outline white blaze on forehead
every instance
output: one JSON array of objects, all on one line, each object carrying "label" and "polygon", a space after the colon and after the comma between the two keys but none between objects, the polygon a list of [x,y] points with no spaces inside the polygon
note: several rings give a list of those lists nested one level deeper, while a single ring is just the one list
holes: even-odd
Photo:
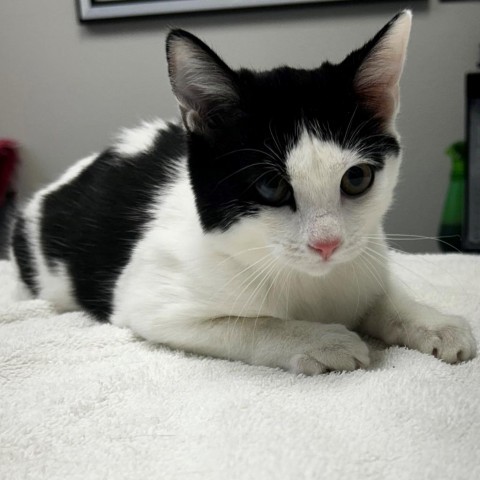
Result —
[{"label": "white blaze on forehead", "polygon": [[340,181],[344,173],[352,166],[359,163],[360,157],[352,150],[343,149],[337,144],[331,141],[323,141],[305,130],[297,143],[288,154],[286,166],[297,202],[304,200],[318,204],[335,202],[339,200]]}]

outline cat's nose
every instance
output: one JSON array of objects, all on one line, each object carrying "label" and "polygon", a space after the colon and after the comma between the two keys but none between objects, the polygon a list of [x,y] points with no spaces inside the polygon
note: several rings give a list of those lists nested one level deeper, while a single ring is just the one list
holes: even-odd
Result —
[{"label": "cat's nose", "polygon": [[341,240],[337,238],[333,239],[326,241],[321,240],[309,243],[310,248],[311,248],[319,253],[325,261],[329,259],[337,248],[340,246]]}]

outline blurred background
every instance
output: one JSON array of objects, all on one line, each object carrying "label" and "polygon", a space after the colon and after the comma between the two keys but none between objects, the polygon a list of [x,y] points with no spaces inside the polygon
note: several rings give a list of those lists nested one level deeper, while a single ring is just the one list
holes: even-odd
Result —
[{"label": "blurred background", "polygon": [[[401,88],[401,112],[398,122],[404,145],[404,163],[394,206],[387,218],[386,229],[388,233],[437,237],[443,206],[448,191],[451,164],[444,150],[465,135],[465,73],[476,68],[480,38],[480,2],[440,2],[436,0],[405,2],[339,2],[150,17],[81,24],[77,18],[75,0],[0,0],[0,137],[17,141],[21,164],[14,187],[21,202],[36,189],[52,180],[78,159],[103,148],[121,127],[135,126],[140,120],[158,117],[171,118],[177,116],[177,108],[169,86],[163,41],[169,28],[179,27],[192,31],[208,43],[234,68],[241,66],[264,69],[284,64],[307,68],[318,66],[325,59],[336,62],[366,41],[398,11],[404,8],[412,8],[414,16],[410,48]],[[397,247],[410,252],[437,252],[439,247],[435,240],[398,241]]]}]

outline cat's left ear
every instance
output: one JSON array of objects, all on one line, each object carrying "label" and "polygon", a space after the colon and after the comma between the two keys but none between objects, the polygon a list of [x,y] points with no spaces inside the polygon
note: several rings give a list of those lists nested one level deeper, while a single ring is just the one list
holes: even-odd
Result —
[{"label": "cat's left ear", "polygon": [[185,126],[189,131],[204,132],[215,126],[222,118],[226,118],[239,104],[239,95],[236,83],[236,74],[220,58],[216,53],[195,36],[183,30],[178,29],[170,31],[166,43],[169,74],[173,91],[179,103]]},{"label": "cat's left ear", "polygon": [[399,83],[405,61],[412,20],[412,14],[410,10],[404,10],[398,14],[373,37],[365,46],[349,55],[343,63],[355,69],[353,84],[355,92],[360,102],[373,112],[379,120],[389,125],[393,122],[399,108]]}]

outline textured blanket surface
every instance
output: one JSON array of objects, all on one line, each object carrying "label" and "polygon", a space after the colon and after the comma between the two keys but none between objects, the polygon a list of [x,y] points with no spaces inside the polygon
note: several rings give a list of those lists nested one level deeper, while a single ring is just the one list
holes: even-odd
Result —
[{"label": "textured blanket surface", "polygon": [[[296,376],[283,371],[185,354],[136,339],[130,331],[95,322],[81,312],[58,315],[46,301],[12,301],[13,276],[9,262],[0,262],[0,479],[224,479],[480,479],[480,359],[452,366],[426,355],[399,347],[387,348],[371,340],[372,364],[368,371],[310,377]],[[461,314],[471,323],[475,336],[480,341],[480,257],[455,255],[428,255],[420,256],[393,254],[393,268],[417,298],[447,313]]]}]

